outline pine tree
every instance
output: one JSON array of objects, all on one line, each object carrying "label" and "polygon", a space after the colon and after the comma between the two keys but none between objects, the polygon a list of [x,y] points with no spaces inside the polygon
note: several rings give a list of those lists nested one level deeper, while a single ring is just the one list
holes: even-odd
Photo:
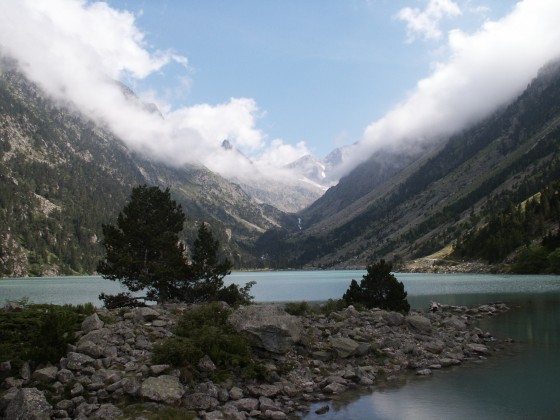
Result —
[{"label": "pine tree", "polygon": [[361,304],[368,308],[378,308],[407,313],[409,312],[410,306],[406,298],[408,293],[404,290],[404,284],[398,281],[395,276],[391,273],[392,267],[392,263],[386,263],[383,259],[376,263],[372,264],[367,267],[367,274],[363,276],[359,286],[356,280],[352,280],[350,286],[343,297],[347,304]]},{"label": "pine tree", "polygon": [[180,205],[171,199],[169,189],[163,191],[156,187],[144,186],[133,188],[129,201],[118,216],[117,225],[103,225],[104,245],[106,252],[106,259],[98,263],[98,271],[107,279],[118,280],[133,292],[147,290],[146,299],[162,302],[180,297],[187,286],[189,270],[184,246],[179,240],[178,235],[183,228],[185,216]]}]

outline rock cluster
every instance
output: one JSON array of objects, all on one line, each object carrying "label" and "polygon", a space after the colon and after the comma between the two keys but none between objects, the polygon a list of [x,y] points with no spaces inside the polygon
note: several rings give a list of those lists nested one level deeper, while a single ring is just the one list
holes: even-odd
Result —
[{"label": "rock cluster", "polygon": [[434,369],[460,364],[465,360],[485,357],[501,346],[492,336],[476,327],[476,318],[495,314],[508,309],[503,303],[470,308],[440,305],[436,313],[413,312],[407,316],[381,310],[358,312],[352,307],[326,315],[290,316],[277,306],[259,305],[239,309],[232,314],[232,323],[240,333],[249,336],[255,345],[255,356],[266,369],[266,380],[261,382],[236,379],[215,383],[208,379],[215,366],[207,355],[199,361],[198,370],[209,373],[205,379],[185,384],[180,371],[168,365],[154,365],[151,361],[153,342],[172,337],[177,313],[188,308],[165,306],[136,308],[126,312],[100,310],[84,321],[76,343],[57,366],[43,366],[32,372],[26,365],[18,377],[6,378],[0,398],[0,414],[7,419],[95,418],[114,419],[122,415],[122,408],[129,402],[147,402],[154,405],[170,405],[192,410],[202,419],[235,419],[258,418],[283,419],[306,410],[311,402],[326,400],[351,388],[368,387],[411,371],[419,375],[430,375]]}]

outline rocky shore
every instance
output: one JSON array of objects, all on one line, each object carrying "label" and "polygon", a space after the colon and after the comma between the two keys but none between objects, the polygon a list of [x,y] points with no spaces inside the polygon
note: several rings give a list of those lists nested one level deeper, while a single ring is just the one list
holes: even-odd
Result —
[{"label": "rocky shore", "polygon": [[41,366],[32,372],[27,364],[21,370],[19,376],[6,378],[0,393],[0,416],[6,419],[106,419],[129,418],[141,419],[158,418],[156,413],[173,406],[200,419],[297,418],[306,413],[311,403],[324,401],[323,412],[329,411],[329,399],[350,389],[369,389],[384,381],[392,381],[404,374],[431,375],[434,370],[485,358],[507,346],[508,340],[498,341],[488,332],[480,330],[476,325],[477,319],[498,314],[508,309],[505,304],[497,303],[470,308],[442,305],[434,312],[412,312],[407,316],[382,310],[357,311],[352,307],[326,315],[307,314],[302,316],[289,315],[278,305],[254,305],[237,309],[229,318],[237,331],[249,339],[254,349],[254,358],[265,367],[265,380],[260,381],[235,378],[219,382],[210,380],[215,365],[207,355],[199,361],[198,370],[206,373],[205,378],[186,381],[180,370],[168,365],[156,365],[151,362],[154,343],[172,336],[178,317],[190,310],[187,306],[169,305],[110,311],[100,309],[84,321],[77,341],[56,366]]}]

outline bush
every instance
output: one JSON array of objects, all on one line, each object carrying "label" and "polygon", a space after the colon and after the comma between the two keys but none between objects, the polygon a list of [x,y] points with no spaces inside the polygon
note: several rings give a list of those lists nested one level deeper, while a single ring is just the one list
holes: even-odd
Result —
[{"label": "bush", "polygon": [[29,361],[34,365],[50,362],[57,363],[66,353],[68,344],[73,344],[75,340],[74,333],[80,329],[81,323],[86,317],[94,312],[94,308],[92,304],[74,306],[66,305],[31,304],[25,305],[23,311],[17,312],[6,312],[0,311],[0,361],[10,361],[14,371],[20,368],[24,362]]},{"label": "bush", "polygon": [[410,311],[410,306],[406,298],[408,293],[404,290],[404,284],[398,281],[395,276],[391,274],[392,264],[385,262],[385,259],[368,266],[366,274],[358,285],[357,281],[353,279],[349,287],[342,298],[348,305],[363,305],[367,308],[378,308],[406,313]]},{"label": "bush", "polygon": [[310,306],[307,302],[303,301],[302,302],[296,303],[297,302],[292,302],[286,303],[284,308],[287,313],[291,315],[297,316],[301,316],[310,311]]},{"label": "bush", "polygon": [[227,321],[227,319],[232,310],[219,303],[211,303],[196,308],[184,314],[175,331],[176,337],[164,341],[154,346],[153,363],[170,364],[176,367],[188,367],[196,373],[198,361],[207,354],[217,367],[217,376],[228,372],[232,372],[237,375],[252,377],[260,370],[254,364],[250,347],[244,338],[236,332]]}]

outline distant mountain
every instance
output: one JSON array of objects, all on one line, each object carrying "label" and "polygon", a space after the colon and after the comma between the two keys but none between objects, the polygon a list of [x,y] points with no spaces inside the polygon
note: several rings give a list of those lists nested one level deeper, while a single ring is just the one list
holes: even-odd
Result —
[{"label": "distant mountain", "polygon": [[409,259],[427,255],[450,244],[481,224],[493,213],[520,203],[560,177],[560,62],[554,62],[542,69],[523,94],[510,104],[473,126],[447,139],[434,139],[429,146],[412,154],[400,150],[380,151],[350,173],[311,206],[299,213],[300,223],[295,231],[275,230],[262,236],[257,245],[269,259],[290,266],[361,267],[376,258]]},{"label": "distant mountain", "polygon": [[[294,213],[308,206],[324,194],[326,188],[321,182],[308,178],[305,173],[306,169],[301,167],[300,161],[307,158],[307,156],[283,168],[284,174],[275,173],[271,176],[255,166],[250,159],[232,145],[227,139],[222,142],[222,148],[230,153],[235,154],[238,160],[251,170],[248,174],[242,171],[234,175],[228,176],[229,180],[237,184],[257,202],[274,206],[283,212]],[[309,156],[309,160],[315,159]]]},{"label": "distant mountain", "polygon": [[[6,60],[0,63],[0,276],[92,273],[101,254],[101,224],[114,222],[132,187],[143,183],[171,188],[173,197],[182,204],[188,220],[184,238],[187,243],[193,240],[199,222],[208,221],[223,246],[222,253],[230,257],[238,267],[254,266],[253,245],[257,236],[270,229],[297,224],[297,220],[269,205],[256,202],[240,187],[200,166],[172,168],[150,161],[127,148],[125,144],[101,126],[70,108],[56,103],[44,95],[38,87],[28,81]],[[133,96],[132,92],[123,86],[123,94]],[[154,106],[145,105],[154,112],[159,112]]]}]

